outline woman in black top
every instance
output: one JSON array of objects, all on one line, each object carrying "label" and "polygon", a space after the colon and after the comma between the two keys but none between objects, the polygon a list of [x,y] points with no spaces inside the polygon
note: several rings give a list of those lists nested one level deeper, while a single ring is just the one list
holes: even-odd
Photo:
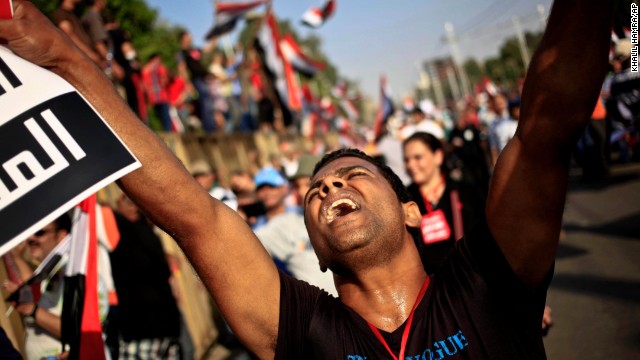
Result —
[{"label": "woman in black top", "polygon": [[427,273],[434,273],[448,256],[456,241],[471,231],[473,224],[483,216],[485,201],[481,192],[448,179],[443,169],[445,155],[441,142],[429,133],[417,132],[403,142],[403,152],[405,168],[413,183],[407,187],[413,201],[417,203],[423,216],[421,227],[422,241],[416,240],[416,244],[421,255]]}]

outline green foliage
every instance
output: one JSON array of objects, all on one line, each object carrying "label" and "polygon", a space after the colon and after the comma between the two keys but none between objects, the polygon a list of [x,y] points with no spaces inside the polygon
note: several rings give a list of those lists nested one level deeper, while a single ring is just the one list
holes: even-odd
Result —
[{"label": "green foliage", "polygon": [[[477,84],[485,74],[499,84],[508,88],[515,87],[518,79],[525,77],[525,68],[517,38],[511,37],[506,39],[500,48],[497,56],[486,59],[483,65],[474,59],[468,59],[463,65],[471,84]],[[530,56],[534,56],[533,55],[542,38],[543,33],[532,33],[526,32],[525,37]]]},{"label": "green foliage", "polygon": [[463,67],[467,76],[469,80],[470,84],[475,84],[481,81],[484,72],[482,66],[476,59],[470,58],[463,64]]},{"label": "green foliage", "polygon": [[32,0],[32,3],[45,14],[51,18],[53,13],[57,7],[58,2],[57,1],[45,0]]},{"label": "green foliage", "polygon": [[131,36],[132,42],[138,53],[143,63],[147,60],[150,55],[156,52],[160,53],[165,63],[171,68],[175,68],[175,54],[179,51],[178,33],[181,29],[178,27],[158,19],[158,12],[147,5],[145,0],[109,0],[107,4],[107,12],[114,16],[120,23],[121,28],[128,32]]},{"label": "green foliage", "polygon": [[154,27],[157,16],[157,11],[149,7],[144,0],[109,0],[107,3],[107,11],[119,21],[122,28],[133,36],[149,33],[155,31]]},{"label": "green foliage", "polygon": [[136,36],[133,36],[133,42],[139,54],[139,58],[144,62],[148,59],[150,55],[156,52],[160,53],[165,64],[170,68],[175,69],[176,65],[176,54],[179,52],[180,48],[178,40],[178,35],[181,30],[181,28],[162,23],[155,26],[154,30],[152,32],[142,33]]}]

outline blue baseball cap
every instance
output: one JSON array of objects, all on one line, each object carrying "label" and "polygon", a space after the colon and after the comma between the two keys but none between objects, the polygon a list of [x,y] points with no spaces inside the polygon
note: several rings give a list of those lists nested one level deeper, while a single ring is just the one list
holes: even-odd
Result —
[{"label": "blue baseball cap", "polygon": [[275,168],[271,167],[267,167],[260,170],[255,176],[254,180],[257,188],[262,186],[267,185],[274,187],[278,187],[282,186],[286,184],[286,180]]}]

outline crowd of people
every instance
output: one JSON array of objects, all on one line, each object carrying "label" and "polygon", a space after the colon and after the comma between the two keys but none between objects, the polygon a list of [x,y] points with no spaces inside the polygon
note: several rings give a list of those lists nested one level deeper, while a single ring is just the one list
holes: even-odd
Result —
[{"label": "crowd of people", "polygon": [[[206,133],[251,132],[261,127],[271,130],[275,125],[282,129],[282,124],[274,121],[274,106],[268,98],[256,53],[253,49],[249,49],[246,57],[241,46],[222,48],[217,46],[217,38],[211,39],[203,49],[194,47],[191,35],[188,31],[181,31],[178,35],[179,50],[174,59],[165,59],[160,52],[154,52],[142,60],[134,45],[130,34],[121,28],[119,22],[106,11],[106,0],[62,0],[52,16],[52,21],[72,39],[75,45],[85,53],[112,81],[131,108],[143,122],[157,121],[158,130],[169,132],[193,131]],[[83,15],[78,16],[80,5],[87,5]],[[168,60],[176,63],[175,68],[169,68],[166,64]]]},{"label": "crowd of people", "polygon": [[[303,109],[295,115],[295,122],[285,124],[284,114],[270,92],[258,53],[253,48],[243,49],[241,45],[220,44],[215,36],[202,48],[195,47],[190,33],[184,29],[178,35],[179,50],[174,57],[176,65],[173,70],[164,64],[168,61],[158,52],[151,54],[142,62],[127,32],[121,29],[117,20],[106,12],[106,0],[84,1],[88,6],[79,18],[77,8],[84,0],[63,0],[52,16],[54,23],[68,35],[79,48],[107,74],[131,108],[144,123],[157,118],[161,131],[172,132],[199,131],[209,133],[229,133],[276,129],[283,133],[288,131],[307,136],[321,132],[334,131],[340,134],[341,146],[362,148],[376,144],[380,149],[386,146],[367,124],[355,123],[337,109],[342,98],[332,100],[326,96],[316,100],[307,86],[302,86]],[[466,162],[463,174],[467,180],[472,176],[475,181],[486,182],[500,152],[515,132],[519,115],[522,79],[516,84],[497,85],[490,82],[492,89],[485,87],[487,79],[478,84],[476,93],[435,106],[430,99],[406,99],[405,106],[391,117],[389,131],[392,136],[401,141],[417,131],[429,132],[441,140],[450,140],[457,154],[450,160]],[[637,160],[638,131],[635,125],[640,101],[637,95],[638,79],[630,70],[632,44],[628,38],[616,38],[612,45],[609,69],[599,100],[586,131],[576,148],[575,159],[584,170],[586,179],[598,180],[607,174],[611,151],[615,150],[621,162]],[[471,136],[469,130],[481,138],[484,154],[470,154],[480,150],[459,149],[459,141]],[[481,155],[489,162],[489,172],[485,171]],[[316,118],[308,113],[313,108]]]},{"label": "crowd of people", "polygon": [[[210,65],[202,63],[202,50],[194,48],[189,32],[181,32],[176,72],[167,69],[160,54],[152,54],[144,65],[138,63],[134,47],[115,22],[101,16],[106,0],[94,0],[81,19],[73,13],[78,0],[62,0],[53,21],[110,80],[96,76],[84,65],[66,78],[92,85],[97,112],[113,109],[105,119],[119,130],[144,167],[122,179],[114,208],[103,207],[112,216],[120,238],[109,250],[110,272],[104,275],[102,316],[107,354],[113,359],[193,359],[192,345],[178,305],[182,295],[172,285],[172,258],[164,252],[153,226],[169,229],[192,263],[224,317],[222,327],[258,358],[385,358],[389,356],[439,358],[460,354],[465,358],[544,358],[541,337],[552,324],[549,308],[544,305],[559,236],[569,159],[573,155],[589,181],[606,177],[614,145],[623,162],[637,157],[638,132],[634,127],[640,101],[629,98],[640,80],[628,71],[630,47],[618,44],[610,64],[613,73],[602,83],[610,24],[599,15],[609,12],[603,2],[568,1],[554,7],[545,39],[533,62],[524,90],[484,91],[441,110],[425,99],[415,99],[391,116],[379,138],[363,137],[355,127],[340,134],[342,149],[325,156],[326,146],[298,150],[283,142],[283,156],[266,162],[253,161],[248,168],[218,173],[209,161],[201,159],[185,165],[189,174],[137,119],[148,120],[150,108],[168,132],[197,127],[206,132],[236,132],[281,127],[273,111],[261,112],[264,96],[253,79],[250,101],[245,101],[238,68],[254,61],[253,54],[214,52]],[[26,358],[33,359],[59,355],[64,257],[30,302],[13,304],[24,319]],[[46,258],[71,230],[71,220],[66,215],[42,228],[10,254],[22,282],[32,274],[34,265]],[[38,18],[37,11],[18,0],[17,22],[26,15]],[[15,46],[19,36],[0,24],[0,38]],[[28,35],[35,42],[53,36],[43,27]],[[587,52],[584,63],[574,64],[575,52]],[[120,94],[103,91],[114,83],[124,90]],[[12,292],[21,284],[6,280],[3,287]],[[545,63],[553,60],[558,67],[546,70]],[[130,141],[133,133],[146,141]],[[587,47],[579,39],[586,39],[595,45]],[[111,282],[116,299],[108,293]]]}]

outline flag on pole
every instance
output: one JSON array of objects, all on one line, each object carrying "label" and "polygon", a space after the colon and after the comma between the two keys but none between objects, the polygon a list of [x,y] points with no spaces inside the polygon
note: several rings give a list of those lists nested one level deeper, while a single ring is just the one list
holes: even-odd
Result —
[{"label": "flag on pole", "polygon": [[102,360],[106,359],[100,320],[98,292],[98,248],[96,204],[96,195],[94,194],[79,204],[74,213],[71,234],[71,244],[64,285],[62,320],[62,335],[61,340],[64,346],[69,345],[69,359],[95,359]]},{"label": "flag on pole", "polygon": [[244,16],[250,10],[265,3],[265,1],[261,0],[262,1],[240,2],[220,2],[215,4],[215,21],[214,25],[206,35],[206,39],[209,40],[214,37],[222,35],[233,30],[240,18]]},{"label": "flag on pole", "polygon": [[348,96],[348,83],[345,81],[339,81],[337,85],[332,89],[333,96],[338,99],[341,108],[349,120],[354,121],[360,117],[360,113],[358,109],[355,105],[351,97]]},{"label": "flag on pole", "polygon": [[300,87],[294,73],[290,62],[284,57],[280,47],[280,39],[277,22],[273,14],[269,11],[265,16],[256,38],[255,46],[261,58],[264,69],[275,90],[276,96],[282,111],[285,125],[290,125],[292,121],[291,111],[297,111],[302,109],[301,92]]},{"label": "flag on pole", "polygon": [[294,70],[307,77],[313,77],[318,72],[324,70],[325,64],[321,62],[310,59],[300,48],[298,44],[290,34],[286,34],[280,42],[280,47],[284,57],[290,62]]},{"label": "flag on pole", "polygon": [[489,77],[485,76],[484,75],[481,81],[481,82],[477,87],[477,92],[479,93],[486,92],[489,96],[493,97],[497,96],[500,92],[499,88],[491,81]]},{"label": "flag on pole", "polygon": [[336,0],[325,0],[321,8],[313,7],[311,8],[304,13],[301,20],[304,25],[314,28],[318,28],[324,24],[324,22],[334,14],[336,7]]},{"label": "flag on pole", "polygon": [[302,94],[303,112],[303,116],[301,126],[301,133],[308,137],[313,137],[315,134],[316,126],[318,122],[319,116],[319,101],[315,97],[307,83],[301,85]]},{"label": "flag on pole", "polygon": [[394,106],[391,97],[391,92],[390,88],[387,83],[386,75],[381,75],[380,80],[380,101],[378,109],[376,115],[374,123],[374,135],[376,139],[382,134],[383,127],[388,119],[394,112]]}]

